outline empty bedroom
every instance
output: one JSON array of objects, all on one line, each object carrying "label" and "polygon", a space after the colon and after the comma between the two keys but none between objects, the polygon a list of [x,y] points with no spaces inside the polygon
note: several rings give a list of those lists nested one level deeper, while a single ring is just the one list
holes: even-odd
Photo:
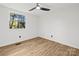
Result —
[{"label": "empty bedroom", "polygon": [[0,3],[0,56],[79,56],[79,3]]}]

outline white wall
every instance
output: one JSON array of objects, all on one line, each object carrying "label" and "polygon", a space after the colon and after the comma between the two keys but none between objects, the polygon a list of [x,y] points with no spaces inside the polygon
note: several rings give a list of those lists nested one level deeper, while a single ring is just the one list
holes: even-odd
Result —
[{"label": "white wall", "polygon": [[[24,7],[21,7],[24,5],[20,5],[20,6],[16,4],[17,5],[11,5],[13,6],[9,5],[11,6],[5,4],[6,7],[5,7],[1,5],[0,6],[0,21],[1,19],[0,24],[0,36],[1,34],[0,39],[0,46],[2,46],[14,43],[20,41],[25,40],[39,36],[42,37],[55,41],[59,42],[63,44],[71,46],[77,48],[79,48],[79,39],[78,41],[79,37],[79,15],[78,17],[79,13],[79,8],[75,6],[74,7],[66,8],[62,8],[62,9],[60,8],[52,11],[48,13],[44,14],[39,17],[28,13],[18,12],[22,10],[23,11],[25,11]],[[9,29],[9,25],[10,15],[9,16],[10,12],[16,12],[21,14],[26,15],[26,29],[14,29],[16,30]],[[20,40],[18,36],[21,35],[22,37]],[[12,6],[12,8],[16,9],[16,10],[10,9]],[[51,35],[53,35],[53,38],[51,38]],[[7,8],[7,7],[11,7],[10,8]],[[17,10],[18,10],[19,11],[15,11]]]},{"label": "white wall", "polygon": [[[37,32],[35,31],[37,31],[36,27],[37,27],[36,23],[37,21],[37,17],[33,15],[26,13],[21,12],[18,10],[19,11],[15,10],[2,6],[1,4],[0,6],[0,46],[3,46],[14,43],[25,40],[30,39],[36,37],[37,37]],[[26,28],[24,29],[16,29],[12,30],[14,29],[9,29],[9,24],[10,16],[10,12],[14,12],[25,15],[26,17]],[[23,38],[19,39],[19,35],[23,36],[21,37]]]},{"label": "white wall", "polygon": [[[38,26],[40,27],[39,30],[40,28],[39,33],[40,37],[42,37],[55,41],[59,42],[63,44],[64,44],[77,48],[79,48],[79,7],[78,7],[74,6],[76,7],[64,8],[57,10],[52,11],[54,12],[50,12],[46,15],[40,16],[40,22],[39,20],[40,25]],[[51,33],[53,36],[53,38],[51,38]]]}]

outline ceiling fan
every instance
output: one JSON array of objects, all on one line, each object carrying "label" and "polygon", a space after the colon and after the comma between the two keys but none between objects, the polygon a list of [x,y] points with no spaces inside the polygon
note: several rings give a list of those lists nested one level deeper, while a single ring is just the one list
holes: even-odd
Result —
[{"label": "ceiling fan", "polygon": [[37,9],[45,11],[50,11],[50,9],[42,7],[41,8],[39,3],[36,3],[36,6],[28,11],[34,11],[32,10]]}]

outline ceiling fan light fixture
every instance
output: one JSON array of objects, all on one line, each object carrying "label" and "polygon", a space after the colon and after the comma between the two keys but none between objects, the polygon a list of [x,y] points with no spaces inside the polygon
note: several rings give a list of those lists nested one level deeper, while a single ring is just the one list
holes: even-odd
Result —
[{"label": "ceiling fan light fixture", "polygon": [[36,9],[40,9],[39,5],[37,8],[36,6]]}]

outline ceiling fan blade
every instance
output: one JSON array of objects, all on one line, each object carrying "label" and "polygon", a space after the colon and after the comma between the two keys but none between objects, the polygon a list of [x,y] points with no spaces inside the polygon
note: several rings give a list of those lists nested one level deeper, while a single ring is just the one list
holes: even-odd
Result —
[{"label": "ceiling fan blade", "polygon": [[37,8],[35,7],[29,10],[30,11],[31,11]]},{"label": "ceiling fan blade", "polygon": [[50,9],[46,8],[40,7],[40,10],[46,11],[50,11]]}]

